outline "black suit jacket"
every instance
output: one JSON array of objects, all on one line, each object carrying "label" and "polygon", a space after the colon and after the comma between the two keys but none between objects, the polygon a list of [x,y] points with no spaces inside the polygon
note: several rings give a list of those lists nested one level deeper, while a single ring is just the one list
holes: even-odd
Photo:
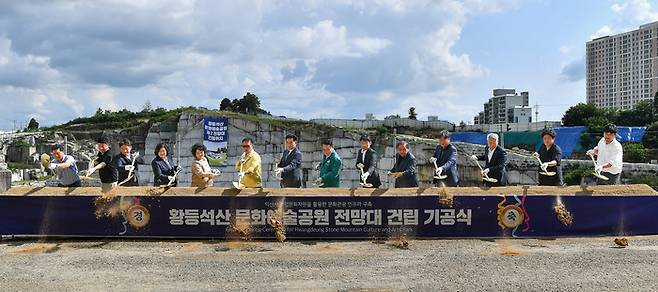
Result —
[{"label": "black suit jacket", "polygon": [[[133,164],[130,158],[125,156],[122,154],[117,154],[114,159],[117,168],[119,179],[118,181],[121,182],[125,180],[128,176],[129,171],[125,170],[125,166]],[[144,160],[139,156],[135,162],[135,168],[133,172],[133,178],[122,185],[125,186],[139,186],[139,174],[138,172],[139,164],[144,164]]]},{"label": "black suit jacket", "polygon": [[[444,150],[440,145],[436,146],[433,158],[434,156],[437,160],[436,164],[443,169],[443,174],[448,176],[443,181],[447,186],[454,187],[458,186],[459,181],[459,177],[457,169],[457,150],[455,146],[450,143]],[[434,183],[439,183],[442,180],[434,179]]]},{"label": "black suit jacket", "polygon": [[485,161],[485,169],[487,168],[490,170],[488,174],[489,178],[494,178],[499,181],[490,185],[503,186],[507,185],[506,164],[507,166],[507,154],[505,150],[498,145],[494,150],[491,160],[488,160],[489,148],[488,146],[485,146],[485,150],[484,155],[478,158]]},{"label": "black suit jacket", "polygon": [[[154,175],[154,186],[158,186],[167,185],[169,182],[168,176],[172,176],[175,174],[177,165],[175,165],[171,157],[167,157],[169,164],[168,166],[165,161],[159,157],[155,157],[151,163]],[[177,180],[173,185],[173,186],[177,186]]]},{"label": "black suit jacket", "polygon": [[291,151],[286,149],[282,155],[282,157],[277,167],[284,169],[281,175],[282,179],[280,183],[282,188],[300,188],[302,180],[302,172],[301,168],[302,160],[302,154],[296,147]]},{"label": "black suit jacket", "polygon": [[396,161],[394,166],[391,170],[391,172],[403,172],[402,176],[401,176],[395,180],[395,188],[407,188],[418,187],[418,180],[416,170],[417,165],[415,156],[409,153],[404,157],[402,157],[398,154],[396,154]]},{"label": "black suit jacket", "polygon": [[373,188],[377,188],[381,185],[381,181],[378,173],[377,166],[378,159],[377,152],[370,148],[366,151],[365,156],[366,157],[362,157],[361,150],[360,148],[357,152],[357,157],[355,166],[361,163],[364,165],[363,171],[370,174],[366,182],[372,184]]}]

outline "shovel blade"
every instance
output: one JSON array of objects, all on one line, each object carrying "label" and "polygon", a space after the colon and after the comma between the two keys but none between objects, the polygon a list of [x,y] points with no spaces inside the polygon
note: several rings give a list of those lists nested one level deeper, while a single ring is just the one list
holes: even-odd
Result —
[{"label": "shovel blade", "polygon": [[547,176],[552,176],[556,175],[556,172],[538,172],[542,175]]}]

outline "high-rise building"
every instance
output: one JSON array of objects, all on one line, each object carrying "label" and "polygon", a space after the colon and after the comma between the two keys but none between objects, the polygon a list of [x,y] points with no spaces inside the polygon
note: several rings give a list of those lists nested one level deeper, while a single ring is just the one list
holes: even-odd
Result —
[{"label": "high-rise building", "polygon": [[525,92],[517,93],[515,89],[493,89],[493,96],[484,105],[484,110],[474,117],[474,124],[494,124],[517,123],[532,123],[532,110],[529,106],[529,93]]},{"label": "high-rise building", "polygon": [[587,77],[586,81],[587,101],[601,108],[616,109],[630,109],[640,101],[651,100],[658,89],[658,22],[639,26],[639,29],[615,35],[596,38],[586,43]]}]

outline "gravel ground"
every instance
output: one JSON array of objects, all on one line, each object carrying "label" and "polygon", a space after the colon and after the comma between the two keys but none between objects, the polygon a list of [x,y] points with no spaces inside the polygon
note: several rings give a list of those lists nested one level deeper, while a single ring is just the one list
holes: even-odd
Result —
[{"label": "gravel ground", "polygon": [[546,240],[529,239],[485,240],[426,240],[410,241],[408,249],[397,248],[392,242],[349,241],[307,242],[284,242],[134,241],[50,241],[46,242],[10,240],[0,242],[0,287],[2,291],[33,291],[37,290],[72,291],[122,291],[126,290],[153,291],[432,291],[440,290],[459,291],[605,291],[609,290],[658,291],[658,237],[629,237],[630,245],[626,248],[616,248],[612,238],[589,238]]}]

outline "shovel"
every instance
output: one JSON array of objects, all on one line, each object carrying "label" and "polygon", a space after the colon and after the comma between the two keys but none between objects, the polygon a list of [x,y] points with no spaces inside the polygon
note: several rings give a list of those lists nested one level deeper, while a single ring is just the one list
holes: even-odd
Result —
[{"label": "shovel", "polygon": [[591,159],[592,160],[595,167],[595,171],[592,174],[596,177],[602,180],[606,180],[605,181],[609,180],[609,178],[601,174],[600,172],[596,171],[596,169],[598,166],[598,165],[593,155],[589,155]]},{"label": "shovel", "polygon": [[[273,171],[272,174],[275,178],[276,179],[279,181],[283,180],[281,173],[277,174],[276,171]],[[279,160],[275,160],[273,163],[273,166],[274,170],[276,170],[277,169],[280,162]]]},{"label": "shovel", "polygon": [[[120,186],[124,184],[132,179],[134,175],[133,172],[134,172],[134,168],[130,170],[126,179],[119,183],[118,186]],[[136,160],[139,156],[140,154],[141,153],[137,152],[133,155],[133,158],[131,164],[134,167]]]},{"label": "shovel", "polygon": [[446,176],[448,175],[438,175],[436,174],[438,169],[438,167],[435,160],[434,162],[433,160],[433,164],[435,168],[435,175],[433,176],[435,179],[442,180],[448,177]]},{"label": "shovel", "polygon": [[360,180],[360,185],[365,188],[372,188],[374,184],[368,183],[364,180],[363,179],[364,172],[362,167],[359,165],[360,166],[359,168],[361,173]]},{"label": "shovel", "polygon": [[[545,171],[542,169],[543,170],[539,172],[539,174],[547,176],[553,176],[557,173],[555,172],[550,171]],[[541,160],[540,159],[539,154],[535,152],[532,156],[536,158],[540,165],[540,167],[542,163],[543,164]]]},{"label": "shovel", "polygon": [[233,187],[236,189],[243,189],[244,187],[244,185],[242,183],[243,177],[244,179],[245,173],[243,172],[243,168],[244,162],[245,164],[247,160],[245,160],[240,163],[240,169],[238,182],[232,182]]},{"label": "shovel", "polygon": [[[482,176],[482,180],[493,183],[499,182],[498,181],[497,179],[488,177],[487,173]],[[481,166],[477,160],[474,160],[475,164],[478,166],[481,171],[482,174],[483,170]]]}]

